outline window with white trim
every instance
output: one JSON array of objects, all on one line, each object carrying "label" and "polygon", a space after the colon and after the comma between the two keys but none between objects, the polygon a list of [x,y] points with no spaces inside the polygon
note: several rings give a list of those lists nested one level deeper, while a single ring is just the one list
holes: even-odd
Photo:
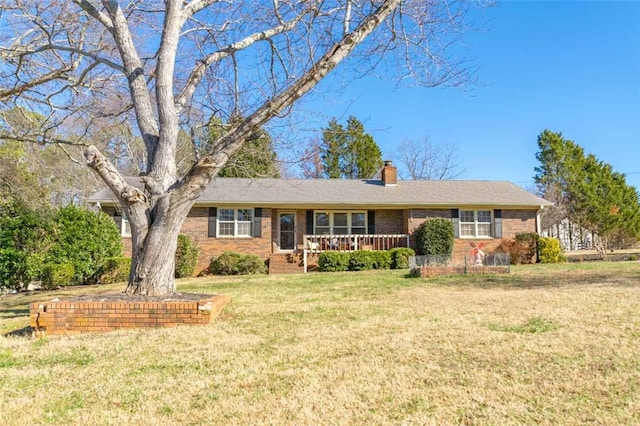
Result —
[{"label": "window with white trim", "polygon": [[254,209],[238,208],[219,208],[217,212],[217,236],[222,237],[250,237],[251,235],[254,213]]},{"label": "window with white trim", "polygon": [[314,234],[319,235],[326,235],[330,234],[335,235],[362,234],[367,234],[367,215],[365,211],[314,211]]},{"label": "window with white trim", "polygon": [[459,215],[460,237],[484,237],[491,238],[492,234],[492,212],[489,210],[460,210]]}]

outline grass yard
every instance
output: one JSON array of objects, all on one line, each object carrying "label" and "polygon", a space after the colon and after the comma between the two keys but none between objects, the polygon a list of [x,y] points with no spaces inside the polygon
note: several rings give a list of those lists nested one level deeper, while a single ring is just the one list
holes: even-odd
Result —
[{"label": "grass yard", "polygon": [[516,266],[510,276],[445,277],[431,280],[409,278],[397,271],[196,279],[180,281],[179,291],[229,294],[233,299],[216,322],[209,326],[34,339],[10,332],[28,326],[27,303],[70,295],[121,291],[124,285],[81,287],[50,293],[0,296],[0,424],[164,424],[555,424],[640,424],[640,262]]}]

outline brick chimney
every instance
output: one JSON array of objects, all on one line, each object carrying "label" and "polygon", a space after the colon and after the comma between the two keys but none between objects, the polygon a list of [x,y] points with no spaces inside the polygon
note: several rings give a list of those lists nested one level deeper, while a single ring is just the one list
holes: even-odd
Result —
[{"label": "brick chimney", "polygon": [[397,169],[390,160],[384,161],[384,166],[382,170],[382,181],[385,186],[397,186]]}]

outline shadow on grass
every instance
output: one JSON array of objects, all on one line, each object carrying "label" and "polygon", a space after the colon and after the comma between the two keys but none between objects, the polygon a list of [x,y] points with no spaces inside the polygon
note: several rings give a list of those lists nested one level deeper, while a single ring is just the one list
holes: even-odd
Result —
[{"label": "shadow on grass", "polygon": [[[448,286],[466,286],[478,288],[490,288],[529,289],[549,287],[565,287],[585,285],[607,285],[636,286],[640,284],[640,277],[636,274],[621,274],[593,273],[583,274],[561,273],[560,274],[547,276],[541,275],[493,275],[489,274],[481,275],[452,275],[433,278],[423,278],[424,280],[438,284]],[[412,278],[409,274],[406,278]]]},{"label": "shadow on grass", "polygon": [[27,326],[19,329],[14,330],[4,334],[3,336],[6,337],[23,337],[31,338],[33,335],[33,329],[31,326]]},{"label": "shadow on grass", "polygon": [[0,319],[10,319],[28,316],[29,314],[29,309],[4,309],[0,311]]}]

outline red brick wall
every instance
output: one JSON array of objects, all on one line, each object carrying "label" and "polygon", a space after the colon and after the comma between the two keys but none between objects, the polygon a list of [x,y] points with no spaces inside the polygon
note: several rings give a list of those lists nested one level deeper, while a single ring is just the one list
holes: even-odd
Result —
[{"label": "red brick wall", "polygon": [[262,230],[261,237],[248,237],[238,238],[216,237],[218,238],[208,237],[208,207],[193,207],[182,226],[181,233],[191,236],[196,243],[200,247],[200,252],[196,269],[196,274],[207,268],[212,258],[220,255],[225,251],[233,251],[246,254],[254,254],[265,260],[268,259],[271,253],[272,223],[272,209],[262,208]]},{"label": "red brick wall", "polygon": [[[536,210],[508,210],[504,209],[502,212],[502,234],[504,239],[513,239],[517,233],[536,232]],[[429,210],[419,210],[415,209],[409,211],[408,218],[408,232],[411,236],[411,246],[416,248],[416,236],[415,232],[420,225],[428,218],[442,217],[445,218],[451,218],[451,209]],[[492,252],[502,241],[502,239],[456,239],[454,245],[453,262],[462,262],[465,254],[468,256],[472,249],[469,242],[484,243],[484,252]]]},{"label": "red brick wall", "polygon": [[517,233],[525,233],[536,232],[536,210],[502,210],[502,222],[503,238],[514,238]]},{"label": "red brick wall", "polygon": [[[212,257],[216,257],[228,250],[248,254],[255,254],[264,259],[268,259],[272,251],[271,245],[272,231],[272,210],[262,208],[262,236],[256,238],[252,237],[240,238],[216,238],[208,237],[208,207],[193,207],[182,226],[181,233],[191,236],[200,249],[196,272],[199,273],[208,267]],[[124,255],[130,257],[132,252],[131,237],[123,237]],[[103,207],[103,211],[112,216],[116,210],[112,207]]]},{"label": "red brick wall", "polygon": [[400,234],[405,233],[405,226],[403,218],[403,210],[375,210],[375,234]]},{"label": "red brick wall", "polygon": [[473,257],[471,253],[474,249],[469,243],[482,244],[482,250],[486,253],[491,253],[502,243],[503,239],[456,239],[454,242],[454,246],[452,258],[453,264],[459,265],[464,264],[464,258],[467,257],[467,262],[473,262]]}]

